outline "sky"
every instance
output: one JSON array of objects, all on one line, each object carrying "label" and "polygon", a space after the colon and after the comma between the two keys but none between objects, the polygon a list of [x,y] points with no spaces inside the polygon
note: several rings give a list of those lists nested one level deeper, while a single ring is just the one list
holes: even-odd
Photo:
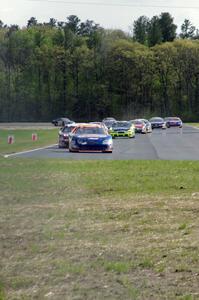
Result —
[{"label": "sky", "polygon": [[174,22],[178,27],[178,33],[184,20],[185,19],[189,19],[193,25],[199,28],[199,0],[191,0],[187,1],[183,0],[153,0],[149,1],[145,0],[70,0],[0,0],[0,19],[3,23],[8,25],[12,24],[16,24],[22,27],[27,25],[27,21],[32,17],[36,18],[38,22],[48,22],[50,18],[54,18],[59,21],[66,21],[68,15],[76,15],[83,21],[88,19],[91,20],[105,28],[114,29],[121,29],[128,32],[134,21],[140,16],[144,15],[150,18],[155,15],[159,15],[163,12],[169,12],[174,18]]}]

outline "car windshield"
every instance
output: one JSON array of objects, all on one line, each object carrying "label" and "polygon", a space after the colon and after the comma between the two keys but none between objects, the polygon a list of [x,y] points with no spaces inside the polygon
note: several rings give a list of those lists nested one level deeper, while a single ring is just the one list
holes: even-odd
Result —
[{"label": "car windshield", "polygon": [[103,122],[110,121],[117,121],[115,119],[110,117],[111,118],[107,118],[103,119]]},{"label": "car windshield", "polygon": [[180,121],[180,118],[176,117],[167,117],[169,118],[165,118],[165,120],[172,121],[172,120],[175,121]]},{"label": "car windshield", "polygon": [[108,126],[112,126],[113,122],[114,124],[115,122],[113,119],[112,121],[110,120],[108,121],[103,121],[104,124],[108,127]]},{"label": "car windshield", "polygon": [[128,122],[116,122],[111,126],[114,128],[120,127],[127,128],[128,128],[132,125]]},{"label": "car windshield", "polygon": [[133,123],[137,125],[139,125],[143,124],[143,121],[139,120],[134,120]]},{"label": "car windshield", "polygon": [[62,130],[63,133],[68,133],[72,131],[75,127],[76,126],[71,126],[67,127],[64,127]]},{"label": "car windshield", "polygon": [[76,134],[80,135],[87,134],[106,134],[105,130],[103,129],[105,128],[99,127],[79,127],[78,129],[77,127]]}]

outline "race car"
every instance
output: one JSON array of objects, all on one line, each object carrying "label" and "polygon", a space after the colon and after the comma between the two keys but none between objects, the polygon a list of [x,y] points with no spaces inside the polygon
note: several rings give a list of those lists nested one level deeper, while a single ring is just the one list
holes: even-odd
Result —
[{"label": "race car", "polygon": [[147,133],[151,133],[152,131],[152,127],[150,122],[146,119],[139,119],[144,122],[146,126],[146,131]]},{"label": "race car", "polygon": [[69,140],[69,135],[72,130],[77,126],[74,122],[73,124],[69,124],[59,130],[58,145],[59,148],[68,148]]},{"label": "race car", "polygon": [[149,122],[151,123],[152,129],[157,128],[166,129],[166,123],[163,118],[159,117],[154,117],[150,119]]},{"label": "race car", "polygon": [[69,124],[71,124],[75,122],[70,120],[70,119],[63,117],[62,117],[60,118],[53,119],[51,123],[55,125],[56,126],[61,126],[63,127]]},{"label": "race car", "polygon": [[165,123],[166,121],[166,126],[167,128],[174,127],[174,126],[177,127],[182,128],[182,120],[178,117],[166,117],[168,118],[164,118]]},{"label": "race car", "polygon": [[82,124],[75,127],[73,131],[69,134],[69,152],[86,152],[90,151],[95,152],[105,152],[112,153],[113,148],[113,144],[111,135],[109,135],[106,129],[105,129],[103,125],[91,124],[87,123],[89,124]]},{"label": "race car", "polygon": [[116,119],[112,117],[106,117],[108,118],[104,118],[102,121],[103,125],[104,123],[105,125],[109,130],[111,128],[113,123],[116,122]]},{"label": "race car", "polygon": [[144,121],[140,119],[137,119],[129,121],[133,124],[134,124],[135,128],[135,132],[137,133],[141,133],[145,134],[147,133],[147,129],[146,125]]},{"label": "race car", "polygon": [[113,138],[118,137],[125,137],[134,138],[135,136],[135,126],[131,122],[125,121],[117,121],[113,123],[111,129],[110,127],[109,132]]}]

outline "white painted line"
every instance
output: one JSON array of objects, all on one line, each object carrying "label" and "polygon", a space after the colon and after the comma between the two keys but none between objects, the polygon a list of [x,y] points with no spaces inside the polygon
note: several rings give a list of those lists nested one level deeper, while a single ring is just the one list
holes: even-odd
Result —
[{"label": "white painted line", "polygon": [[4,155],[4,158],[7,158],[12,156],[16,156],[22,154],[28,153],[41,150],[49,148],[55,146],[59,145],[58,144],[55,144],[51,145],[43,147],[30,150],[19,152],[14,153],[10,154],[8,154]]}]

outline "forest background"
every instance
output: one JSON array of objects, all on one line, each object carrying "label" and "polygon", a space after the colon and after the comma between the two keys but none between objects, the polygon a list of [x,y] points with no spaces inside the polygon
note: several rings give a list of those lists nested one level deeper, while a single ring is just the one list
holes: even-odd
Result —
[{"label": "forest background", "polygon": [[25,121],[50,121],[53,117],[64,116],[79,121],[99,120],[107,116],[113,116],[119,119],[132,119],[138,117],[144,117],[148,118],[154,115],[166,116],[178,115],[185,121],[198,121],[199,115],[199,33],[189,20],[185,20],[181,27],[181,31],[177,35],[177,27],[174,23],[171,15],[166,12],[150,19],[145,16],[138,18],[132,25],[129,33],[118,30],[107,30],[89,19],[83,22],[75,15],[68,16],[65,22],[60,22],[52,18],[46,23],[40,23],[33,17],[27,22],[27,26],[21,28],[17,25],[7,25],[0,21],[0,122]]}]

